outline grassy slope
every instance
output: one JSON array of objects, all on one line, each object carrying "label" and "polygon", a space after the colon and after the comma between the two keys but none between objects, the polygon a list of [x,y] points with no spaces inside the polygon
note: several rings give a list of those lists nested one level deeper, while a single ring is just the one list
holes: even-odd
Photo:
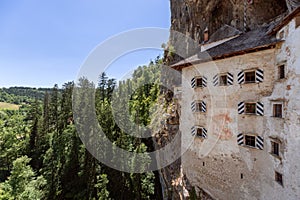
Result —
[{"label": "grassy slope", "polygon": [[10,110],[18,110],[19,109],[19,105],[13,104],[2,102],[0,102],[0,110],[5,110],[3,109]]}]

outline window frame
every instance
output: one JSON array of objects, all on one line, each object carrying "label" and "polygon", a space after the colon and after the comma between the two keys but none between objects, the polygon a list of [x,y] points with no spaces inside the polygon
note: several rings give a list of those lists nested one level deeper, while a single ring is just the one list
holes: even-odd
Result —
[{"label": "window frame", "polygon": [[[196,125],[195,127],[194,125],[195,131],[195,136],[200,139],[206,139],[207,137],[207,133],[204,133],[204,129],[207,130],[203,127],[205,126]],[[198,134],[198,130],[201,130],[201,134]]]},{"label": "window frame", "polygon": [[[276,141],[272,140],[271,141],[271,152],[270,153],[275,156],[278,157],[280,157],[280,143]],[[273,147],[277,146],[277,148],[275,148]],[[276,151],[274,150],[276,149]]]},{"label": "window frame", "polygon": [[[245,102],[244,105],[244,114],[251,115],[256,115],[257,111],[256,104],[258,103],[254,102]],[[250,105],[254,104],[254,112],[247,112],[247,105],[248,105],[252,104]]]},{"label": "window frame", "polygon": [[[228,84],[228,75],[226,74],[220,74],[219,77],[219,86],[227,86]],[[224,83],[222,79],[222,77],[225,77],[226,82]]]},{"label": "window frame", "polygon": [[[272,117],[279,118],[283,118],[283,103],[281,102],[274,102],[272,105]],[[275,113],[279,111],[279,110],[275,107],[280,106],[281,106],[280,113]]]},{"label": "window frame", "polygon": [[193,112],[198,113],[205,113],[205,112],[202,108],[202,103],[204,103],[204,101],[200,100],[196,100],[195,103],[195,111]]},{"label": "window frame", "polygon": [[[244,134],[244,146],[254,148],[256,148],[256,135],[250,134]],[[250,138],[248,137],[252,137],[255,139],[250,141],[252,142],[254,141],[254,145],[253,146],[248,144],[247,143],[247,137]]]},{"label": "window frame", "polygon": [[[203,88],[204,87],[203,84],[203,76],[199,77],[195,77],[195,88]],[[198,84],[199,80],[201,84],[199,86]]]},{"label": "window frame", "polygon": [[[203,133],[203,127],[196,127],[196,136],[200,138],[204,138]],[[199,136],[198,131],[199,130],[201,130],[201,134]]]},{"label": "window frame", "polygon": [[[281,80],[286,78],[286,67],[283,63],[282,65],[278,65],[278,80]],[[283,69],[283,73],[282,75],[282,71]]]},{"label": "window frame", "polygon": [[[244,71],[244,84],[247,84],[256,83],[256,70],[247,70],[249,71]],[[247,81],[247,78],[246,80],[247,76],[245,75],[250,73],[254,73],[254,80],[252,81]]]}]

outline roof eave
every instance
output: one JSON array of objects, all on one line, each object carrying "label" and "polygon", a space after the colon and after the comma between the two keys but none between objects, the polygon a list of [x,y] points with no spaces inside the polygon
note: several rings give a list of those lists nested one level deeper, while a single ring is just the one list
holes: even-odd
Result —
[{"label": "roof eave", "polygon": [[281,23],[280,23],[276,26],[267,32],[268,35],[272,35],[279,31],[282,28],[286,25],[295,17],[300,15],[300,6],[298,7],[283,19]]},{"label": "roof eave", "polygon": [[280,40],[269,44],[258,46],[256,47],[243,50],[232,52],[226,54],[218,55],[220,56],[215,56],[208,60],[198,60],[190,62],[185,63],[183,64],[170,66],[174,69],[180,71],[184,68],[197,64],[199,64],[217,60],[219,60],[231,57],[243,55],[249,53],[251,53],[265,50],[272,49],[276,47],[276,44],[284,42],[282,41],[284,40]]}]

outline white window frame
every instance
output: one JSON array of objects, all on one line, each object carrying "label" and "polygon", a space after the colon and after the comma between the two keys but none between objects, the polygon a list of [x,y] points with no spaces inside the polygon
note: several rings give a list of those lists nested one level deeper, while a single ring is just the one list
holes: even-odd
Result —
[{"label": "white window frame", "polygon": [[[272,112],[272,117],[277,118],[279,119],[284,118],[284,102],[280,101],[275,101],[273,102],[272,103],[272,108],[271,106]],[[283,116],[279,117],[276,117],[275,114],[274,108],[275,104],[278,104],[282,106],[281,111],[281,115]]]}]

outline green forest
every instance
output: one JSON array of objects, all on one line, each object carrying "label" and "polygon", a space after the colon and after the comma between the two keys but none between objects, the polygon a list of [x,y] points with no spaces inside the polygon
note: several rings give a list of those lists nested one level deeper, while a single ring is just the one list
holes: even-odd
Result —
[{"label": "green forest", "polygon": [[[75,83],[71,82],[66,83],[60,88],[56,85],[50,89],[20,87],[0,89],[0,102],[4,102],[18,105],[19,109],[0,108],[0,200],[35,200],[42,199],[57,200],[71,199],[90,200],[113,199],[161,199],[161,189],[158,172],[136,173],[128,173],[119,171],[106,166],[93,157],[83,144],[76,130],[76,121],[73,117],[72,97],[74,87],[81,87],[95,92],[95,106],[97,119],[104,132],[111,142],[125,150],[133,152],[153,151],[152,138],[141,139],[131,136],[122,130],[114,120],[112,108],[122,117],[124,106],[128,106],[130,113],[130,121],[137,125],[146,126],[151,123],[151,108],[156,104],[160,94],[160,71],[161,59],[158,58],[147,66],[140,66],[134,72],[131,79],[119,82],[108,77],[103,72],[99,77],[98,83],[93,83],[83,77]],[[88,109],[90,105],[83,99],[79,109]],[[130,94],[130,102],[126,101],[126,94]],[[150,84],[140,84],[145,80],[149,80]],[[144,165],[149,164],[146,157]],[[134,167],[135,159],[130,161]]]}]

